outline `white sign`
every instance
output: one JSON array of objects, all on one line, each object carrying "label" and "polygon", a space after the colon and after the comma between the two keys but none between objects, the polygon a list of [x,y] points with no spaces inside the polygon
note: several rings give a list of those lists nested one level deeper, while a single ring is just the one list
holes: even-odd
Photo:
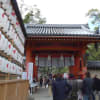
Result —
[{"label": "white sign", "polygon": [[23,80],[27,80],[27,72],[23,72],[22,74],[22,78]]},{"label": "white sign", "polygon": [[68,79],[68,73],[64,73],[63,77],[64,79]]},{"label": "white sign", "polygon": [[28,79],[30,83],[30,85],[33,81],[33,63],[30,62],[28,65]]}]

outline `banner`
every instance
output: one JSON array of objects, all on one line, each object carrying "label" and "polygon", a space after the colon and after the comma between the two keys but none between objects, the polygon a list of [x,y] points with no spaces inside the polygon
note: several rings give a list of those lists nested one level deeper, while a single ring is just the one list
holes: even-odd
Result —
[{"label": "banner", "polygon": [[31,84],[33,81],[33,63],[31,61],[28,65],[28,79]]},{"label": "banner", "polygon": [[22,74],[22,78],[23,80],[27,80],[27,72],[23,72]]}]

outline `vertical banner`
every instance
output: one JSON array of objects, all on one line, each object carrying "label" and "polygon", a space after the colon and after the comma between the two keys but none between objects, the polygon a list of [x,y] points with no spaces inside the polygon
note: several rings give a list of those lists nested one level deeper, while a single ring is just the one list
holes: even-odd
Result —
[{"label": "vertical banner", "polygon": [[31,61],[28,65],[28,79],[31,84],[33,81],[33,63]]},{"label": "vertical banner", "polygon": [[22,74],[22,78],[23,80],[27,80],[27,72],[23,72]]}]

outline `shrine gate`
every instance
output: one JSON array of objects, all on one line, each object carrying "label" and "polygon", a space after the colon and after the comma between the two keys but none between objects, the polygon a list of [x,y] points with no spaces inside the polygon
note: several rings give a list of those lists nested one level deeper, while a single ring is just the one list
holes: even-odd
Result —
[{"label": "shrine gate", "polygon": [[84,57],[85,57],[85,53],[88,48],[87,45],[91,43],[95,43],[100,42],[100,34],[96,34],[95,32],[91,32],[86,26],[87,25],[75,24],[28,24],[27,26],[26,24],[27,38],[25,47],[26,49],[26,71],[28,71],[28,64],[29,62],[33,62],[34,64],[34,77],[37,78],[38,72],[38,67],[53,67],[51,66],[60,67],[69,67],[69,69],[70,73],[74,74],[76,78],[79,76],[80,76],[84,77],[87,70],[87,69]]}]

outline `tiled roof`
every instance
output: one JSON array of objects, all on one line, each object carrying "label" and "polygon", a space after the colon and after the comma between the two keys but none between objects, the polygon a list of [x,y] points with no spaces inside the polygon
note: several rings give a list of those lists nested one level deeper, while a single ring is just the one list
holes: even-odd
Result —
[{"label": "tiled roof", "polygon": [[100,61],[88,61],[87,64],[87,68],[90,69],[100,69]]},{"label": "tiled roof", "polygon": [[30,36],[28,35],[37,36],[89,36],[96,37],[100,36],[100,34],[97,34],[89,30],[86,26],[87,25],[81,24],[27,24],[26,26],[25,24],[27,35]]}]

